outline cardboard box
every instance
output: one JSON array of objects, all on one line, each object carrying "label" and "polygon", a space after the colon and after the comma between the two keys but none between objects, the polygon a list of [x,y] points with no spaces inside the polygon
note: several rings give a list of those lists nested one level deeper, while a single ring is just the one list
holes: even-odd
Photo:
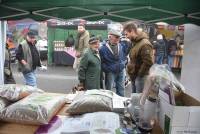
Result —
[{"label": "cardboard box", "polygon": [[159,116],[160,124],[165,133],[166,134],[200,134],[200,102],[195,99],[192,97],[186,94],[181,92],[180,94],[176,96],[175,100],[175,102],[182,106],[172,105],[169,102],[168,95],[164,92],[160,90],[159,92],[160,102],[160,112]]}]

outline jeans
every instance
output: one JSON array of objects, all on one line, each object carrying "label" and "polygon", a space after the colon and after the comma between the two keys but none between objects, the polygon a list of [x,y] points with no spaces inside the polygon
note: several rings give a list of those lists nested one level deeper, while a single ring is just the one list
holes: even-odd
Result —
[{"label": "jeans", "polygon": [[157,55],[156,58],[156,63],[159,64],[163,64],[164,55]]},{"label": "jeans", "polygon": [[23,73],[23,77],[24,75],[26,85],[33,86],[33,87],[37,87],[36,79],[36,75],[35,70],[34,71],[27,73]]},{"label": "jeans", "polygon": [[118,94],[120,96],[124,96],[125,82],[125,69],[124,69],[118,73],[114,73],[110,72],[109,73],[105,73],[105,86],[107,90],[112,90],[114,83],[115,83],[116,90],[116,94]]},{"label": "jeans", "polygon": [[173,58],[175,57],[171,56],[168,56],[168,64],[171,69],[173,66]]},{"label": "jeans", "polygon": [[144,86],[147,76],[139,77],[140,76],[136,77],[135,81],[132,81],[132,92],[135,93],[142,93],[143,91]]}]

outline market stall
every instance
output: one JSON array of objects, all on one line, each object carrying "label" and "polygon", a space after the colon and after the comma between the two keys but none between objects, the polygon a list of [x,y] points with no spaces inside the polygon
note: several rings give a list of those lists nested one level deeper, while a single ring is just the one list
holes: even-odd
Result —
[{"label": "market stall", "polygon": [[[41,134],[46,133],[51,134],[56,133],[89,132],[93,132],[102,133],[106,131],[110,132],[119,133],[119,134],[123,131],[143,131],[136,128],[136,125],[127,125],[133,122],[130,117],[126,116],[128,113],[122,107],[121,111],[116,112],[117,106],[112,104],[117,100],[118,102],[123,104],[128,98],[121,97],[115,94],[114,92],[105,90],[92,90],[84,92],[82,91],[76,92],[76,94],[65,94],[47,93],[39,89],[32,87],[28,86],[11,84],[11,85],[0,86],[1,91],[0,94],[1,98],[0,99],[1,108],[0,113],[0,133],[7,134]],[[152,125],[150,130],[153,134],[162,133],[162,129],[160,127],[158,123]],[[12,100],[12,103],[6,104]],[[3,95],[4,99],[1,99]]]},{"label": "market stall", "polygon": [[75,56],[76,51],[75,50],[73,47],[65,47],[65,42],[63,41],[54,41],[54,45],[53,58],[53,63],[56,65],[67,65],[72,66],[74,62]]},{"label": "market stall", "polygon": [[[37,129],[41,129],[39,125],[26,125],[20,124],[10,123],[0,122],[0,133],[5,134],[34,134],[39,130]],[[163,132],[160,126],[158,125],[156,125],[152,131],[152,134],[162,134]],[[58,113],[57,115],[67,116],[69,115],[65,112],[68,107],[67,103]],[[48,129],[46,129],[46,132],[48,132]],[[39,134],[39,133],[40,132],[36,133]]]},{"label": "market stall", "polygon": [[[73,49],[74,45],[74,43],[70,48],[65,44],[69,36],[72,36],[75,44],[77,33],[77,25],[84,20],[79,20],[79,19],[71,21],[64,21],[52,19],[51,19],[47,21],[48,31],[48,64],[65,65],[73,65],[74,57],[75,50]],[[90,35],[94,35],[101,36],[103,40],[107,38],[107,24],[111,23],[111,21],[107,20],[103,20],[101,21],[94,21],[92,22],[88,21],[84,21],[85,25],[86,23],[86,28],[90,33]]]}]

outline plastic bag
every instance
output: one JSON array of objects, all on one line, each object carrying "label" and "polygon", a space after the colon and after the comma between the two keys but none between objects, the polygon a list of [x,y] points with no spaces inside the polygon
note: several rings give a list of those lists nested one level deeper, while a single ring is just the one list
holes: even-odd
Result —
[{"label": "plastic bag", "polygon": [[10,104],[12,103],[7,100],[7,99],[0,97],[0,112],[2,110]]},{"label": "plastic bag", "polygon": [[80,114],[93,112],[102,111],[112,111],[112,102],[113,92],[106,90],[96,90],[92,89],[94,90],[89,90],[84,93],[77,95],[77,96],[74,100],[70,105],[66,112],[70,113],[71,114]]},{"label": "plastic bag", "polygon": [[65,95],[58,94],[52,93],[34,93],[15,103],[10,105],[2,111],[0,113],[0,119],[4,120],[4,121],[21,123],[26,124],[47,124],[51,119],[65,103]]},{"label": "plastic bag", "polygon": [[[185,91],[185,89],[183,85],[178,81],[176,77],[171,71],[168,65],[166,64],[161,65],[155,64],[150,68],[149,74],[145,83],[142,96],[140,102],[140,104],[144,104],[147,97],[150,96],[154,98],[154,97],[158,96],[159,90],[161,90],[169,92],[170,96],[171,96],[171,100],[175,99],[174,98],[173,94],[173,90],[181,91]],[[174,103],[173,101],[172,103]]]},{"label": "plastic bag", "polygon": [[6,84],[4,85],[0,85],[0,96],[5,98],[11,101],[16,101],[21,99],[31,94],[32,93],[37,92],[41,93],[44,92],[44,91],[35,87],[30,86],[26,85],[12,84]]}]

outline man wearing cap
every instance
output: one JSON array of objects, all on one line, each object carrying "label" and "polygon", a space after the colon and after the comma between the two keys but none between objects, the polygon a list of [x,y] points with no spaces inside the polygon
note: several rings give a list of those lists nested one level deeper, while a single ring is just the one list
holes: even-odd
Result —
[{"label": "man wearing cap", "polygon": [[75,46],[76,54],[75,61],[73,67],[74,69],[78,69],[80,61],[80,59],[84,51],[88,46],[89,36],[90,38],[89,32],[85,29],[85,25],[81,23],[81,24],[78,25],[78,30],[77,39],[75,41]]},{"label": "man wearing cap", "polygon": [[148,74],[149,70],[153,63],[153,48],[146,33],[142,32],[143,31],[138,31],[137,27],[133,22],[129,22],[125,24],[123,29],[125,36],[131,40],[134,45],[131,49],[129,53],[129,54],[130,61],[127,66],[127,71],[129,75],[132,82],[132,86],[133,92],[141,93],[143,91],[144,83]]},{"label": "man wearing cap", "polygon": [[114,83],[116,88],[116,93],[121,96],[124,96],[125,80],[125,67],[127,52],[127,46],[124,44],[120,43],[120,41],[121,31],[117,30],[110,30],[109,32],[108,41],[102,45],[99,51],[100,51],[100,53],[102,64],[102,70],[105,74],[105,86],[107,90],[112,90]]},{"label": "man wearing cap", "polygon": [[79,87],[79,88],[81,87],[88,90],[93,89],[100,89],[100,83],[101,65],[101,60],[100,58],[98,48],[99,50],[99,39],[96,37],[91,37],[89,41],[89,48],[87,48],[83,54],[83,55],[80,61],[80,65],[78,71],[78,78],[80,82]]},{"label": "man wearing cap", "polygon": [[19,44],[16,56],[18,60],[18,69],[23,75],[24,76],[26,85],[34,86],[35,87],[37,86],[35,73],[36,67],[41,67],[41,63],[39,53],[35,45],[36,43],[36,37],[35,39],[36,33],[33,31],[29,31],[27,34],[26,39],[24,40]]}]

